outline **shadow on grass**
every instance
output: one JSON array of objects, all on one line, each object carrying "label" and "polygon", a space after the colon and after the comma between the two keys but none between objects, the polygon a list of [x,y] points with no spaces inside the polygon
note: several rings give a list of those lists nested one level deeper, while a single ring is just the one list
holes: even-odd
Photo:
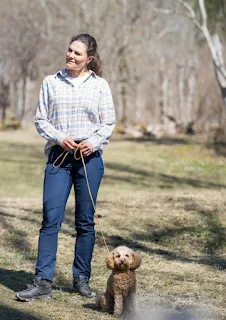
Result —
[{"label": "shadow on grass", "polygon": [[115,170],[124,174],[127,173],[137,175],[132,177],[125,176],[117,176],[114,174],[106,174],[104,178],[106,184],[111,184],[113,181],[126,182],[132,185],[137,185],[146,187],[150,187],[152,185],[156,185],[157,180],[157,184],[160,188],[164,188],[171,189],[176,187],[187,186],[191,186],[195,188],[218,189],[222,189],[226,188],[226,185],[203,180],[187,178],[186,177],[182,178],[165,174],[153,173],[149,171],[140,169],[136,169],[126,165],[116,163],[112,163],[106,162],[105,164],[105,168]]},{"label": "shadow on grass", "polygon": [[27,313],[5,305],[0,305],[0,308],[1,320],[40,320],[44,319],[39,316],[37,317],[29,313]]},{"label": "shadow on grass", "polygon": [[[146,224],[144,226],[144,231],[140,232],[137,232],[130,229],[126,230],[129,234],[128,238],[123,237],[123,233],[125,230],[125,225],[122,230],[119,225],[118,235],[109,236],[105,235],[107,239],[107,243],[113,248],[121,245],[125,245],[137,250],[152,254],[156,254],[162,256],[168,260],[177,260],[181,262],[194,262],[219,268],[220,269],[226,269],[226,259],[220,256],[218,253],[224,251],[226,240],[226,227],[223,226],[217,216],[216,210],[209,210],[197,205],[194,202],[191,207],[185,205],[185,210],[195,210],[202,222],[201,224],[197,223],[197,225],[189,226],[175,226],[170,228],[166,227],[156,230],[157,226]],[[190,241],[194,245],[198,245],[200,253],[206,253],[198,256],[187,255],[187,256],[174,251],[174,249],[169,249],[171,240],[177,240],[177,245],[180,245],[180,236],[184,234],[186,235],[186,241]],[[97,231],[97,244],[103,247],[103,242],[101,234]],[[151,248],[151,243],[158,243],[166,248],[161,249],[155,249]],[[143,243],[150,242],[150,246]]]},{"label": "shadow on grass", "polygon": [[102,312],[103,313],[101,310],[102,309],[98,307],[96,303],[87,303],[82,305],[84,308],[93,310]]},{"label": "shadow on grass", "polygon": [[[127,135],[123,135],[119,136],[114,136],[113,141],[121,142],[128,141],[139,143],[142,142],[151,143],[159,145],[183,145],[194,144],[193,140],[189,137],[188,136],[182,137],[166,137],[156,138],[152,136],[147,136],[139,137],[135,138]],[[196,145],[199,142],[195,142]]]},{"label": "shadow on grass", "polygon": [[1,226],[3,230],[7,230],[9,231],[9,235],[7,235],[7,244],[10,248],[14,248],[16,252],[20,254],[28,261],[35,262],[36,258],[34,254],[34,250],[31,248],[30,243],[26,240],[26,236],[27,234],[19,230],[13,226],[13,223],[11,224],[7,221],[5,216],[4,218],[1,211]]},{"label": "shadow on grass", "polygon": [[0,143],[1,149],[0,162],[5,162],[5,161],[14,163],[21,163],[25,164],[26,162],[26,158],[28,158],[28,163],[31,164],[41,163],[41,161],[45,160],[45,156],[43,150],[43,148],[38,145],[32,144],[27,145],[29,144],[18,143],[8,142],[7,145]]},{"label": "shadow on grass", "polygon": [[[124,238],[120,236],[110,236],[107,241],[108,245],[114,248],[121,245],[125,245],[135,250],[143,251],[143,252],[155,255],[159,255],[164,257],[167,260],[171,260],[189,263],[192,262],[211,266],[216,267],[223,270],[226,269],[226,259],[220,258],[222,257],[217,257],[212,255],[208,255],[200,257],[187,257],[169,250],[165,249],[153,249],[150,247],[144,245],[135,240],[129,240]],[[101,236],[99,234],[99,237],[98,244],[103,246],[101,239],[100,240]],[[138,234],[133,237],[136,238],[134,237],[139,236]]]},{"label": "shadow on grass", "polygon": [[[33,224],[39,224],[37,225],[41,224],[41,221],[34,219],[26,217],[20,217],[20,220],[27,221],[27,222],[31,222]],[[19,215],[13,214],[8,214],[10,213],[0,211],[0,216],[4,217],[13,218],[17,218],[18,216]],[[26,211],[31,213],[32,214],[37,215],[35,214],[39,215],[42,215],[42,212],[39,210],[27,209],[23,209],[23,211]],[[9,207],[0,206],[3,208],[7,210],[8,208]]]},{"label": "shadow on grass", "polygon": [[22,290],[26,288],[26,284],[28,284],[32,282],[34,278],[34,276],[32,273],[23,271],[9,270],[1,268],[0,269],[0,283],[4,286],[14,291],[18,291]]},{"label": "shadow on grass", "polygon": [[[9,270],[1,268],[0,269],[0,284],[6,287],[15,292],[20,291],[26,289],[26,285],[32,283],[33,283],[34,278],[34,274],[20,270],[21,271],[13,270]],[[57,284],[53,283],[53,289],[55,290],[59,290],[65,292],[72,293],[74,292],[72,286],[73,285],[68,284],[68,281],[60,274],[56,270],[55,274],[55,278],[58,283],[60,283],[60,285],[55,285]],[[2,319],[1,316],[0,319]]]}]

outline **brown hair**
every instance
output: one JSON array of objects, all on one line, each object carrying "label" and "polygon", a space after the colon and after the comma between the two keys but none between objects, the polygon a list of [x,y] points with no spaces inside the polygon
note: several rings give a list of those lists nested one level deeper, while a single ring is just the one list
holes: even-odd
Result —
[{"label": "brown hair", "polygon": [[88,34],[78,34],[80,35],[73,36],[71,39],[70,44],[75,41],[79,41],[85,44],[87,48],[87,53],[88,57],[91,56],[93,56],[93,58],[91,62],[87,65],[87,68],[93,71],[98,75],[101,76],[102,72],[101,65],[102,67],[102,61],[101,63],[100,57],[97,51],[98,47],[95,38]]}]

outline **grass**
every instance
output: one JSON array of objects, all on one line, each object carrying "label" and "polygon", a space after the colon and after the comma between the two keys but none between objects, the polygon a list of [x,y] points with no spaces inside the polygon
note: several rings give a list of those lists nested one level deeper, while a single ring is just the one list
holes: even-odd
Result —
[{"label": "grass", "polygon": [[[138,319],[155,319],[150,313],[160,308],[179,314],[201,312],[201,319],[226,319],[226,278],[224,269],[226,268],[226,221],[225,217],[226,201],[226,158],[217,155],[202,143],[183,137],[176,139],[138,140],[121,139],[114,137],[104,153],[105,167],[105,175],[100,189],[97,206],[97,212],[100,217],[96,222],[97,235],[92,266],[92,286],[100,293],[104,291],[109,271],[105,266],[106,249],[101,236],[100,227],[103,231],[110,249],[123,243],[140,252],[142,256],[142,266],[137,270],[138,290],[138,300],[142,311]],[[25,132],[2,132],[0,139],[0,175],[1,179],[0,190],[0,213],[1,217],[0,242],[0,269],[1,319],[47,320],[92,319],[113,319],[110,315],[97,311],[93,306],[94,302],[71,293],[71,266],[73,258],[73,248],[75,239],[73,207],[73,193],[68,201],[63,228],[59,235],[59,242],[57,264],[54,282],[55,287],[53,300],[47,301],[35,301],[31,303],[20,303],[14,299],[14,291],[23,289],[25,284],[31,282],[36,259],[38,235],[42,217],[42,183],[46,160],[43,154],[44,141],[32,130]]]}]

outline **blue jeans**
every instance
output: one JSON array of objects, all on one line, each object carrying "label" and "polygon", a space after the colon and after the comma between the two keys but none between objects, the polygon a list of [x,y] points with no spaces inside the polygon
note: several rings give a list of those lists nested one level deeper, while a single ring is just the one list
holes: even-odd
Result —
[{"label": "blue jeans", "polygon": [[[64,215],[65,207],[73,184],[75,195],[75,217],[76,241],[74,250],[73,277],[78,277],[80,274],[90,279],[91,269],[91,261],[95,241],[94,218],[94,210],[87,187],[83,165],[81,160],[75,160],[72,154],[68,154],[62,165],[58,168],[53,168],[53,162],[63,150],[60,146],[54,146],[49,156],[45,171],[43,201],[43,216],[42,227],[40,231],[38,249],[38,256],[36,266],[36,276],[52,281],[56,262],[58,235],[62,223],[64,219]],[[104,166],[99,150],[87,157],[84,157],[90,187],[93,199],[95,204],[100,183],[104,173]]]}]

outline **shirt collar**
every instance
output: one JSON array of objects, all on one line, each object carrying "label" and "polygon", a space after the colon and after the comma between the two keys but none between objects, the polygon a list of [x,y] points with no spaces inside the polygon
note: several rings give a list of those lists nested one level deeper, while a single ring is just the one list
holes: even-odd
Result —
[{"label": "shirt collar", "polygon": [[[56,73],[56,76],[60,76],[59,75],[65,79],[67,76],[66,68],[64,68],[60,70]],[[96,77],[96,75],[94,71],[90,70],[89,71],[89,75],[86,79],[86,80],[92,75],[94,77]]]}]

